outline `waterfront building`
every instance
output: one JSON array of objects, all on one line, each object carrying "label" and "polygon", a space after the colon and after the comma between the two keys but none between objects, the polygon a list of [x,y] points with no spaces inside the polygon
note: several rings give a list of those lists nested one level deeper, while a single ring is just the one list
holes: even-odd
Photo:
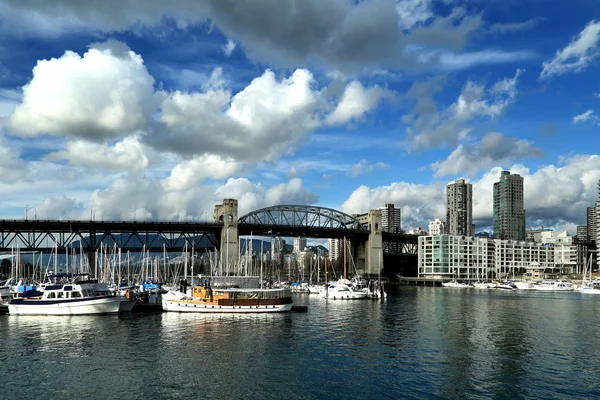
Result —
[{"label": "waterfront building", "polygon": [[526,240],[529,241],[541,242],[542,233],[545,232],[552,232],[552,230],[543,228],[543,226],[538,226],[538,228],[530,230],[526,230]]},{"label": "waterfront building", "polygon": [[493,266],[489,264],[488,251],[488,239],[465,236],[447,235],[440,235],[436,236],[422,236],[418,238],[418,265],[419,277],[428,278],[447,278],[464,280],[492,279],[495,275]]},{"label": "waterfront building", "polygon": [[296,237],[294,238],[294,242],[293,249],[294,253],[298,253],[304,251],[307,245],[307,239],[304,237]]},{"label": "waterfront building", "polygon": [[428,278],[449,278],[461,280],[498,279],[509,279],[513,277],[520,277],[532,263],[537,263],[538,267],[549,272],[555,271],[554,260],[554,245],[533,242],[493,239],[482,237],[473,237],[450,235],[441,235],[439,236],[423,236],[418,238],[418,265],[419,277]]},{"label": "waterfront building", "polygon": [[436,218],[435,220],[429,222],[429,235],[435,236],[445,234],[446,232],[446,226],[445,222],[441,220]]},{"label": "waterfront building", "polygon": [[596,207],[587,207],[587,231],[588,235],[587,242],[595,242],[596,238],[597,230],[596,211]]},{"label": "waterfront building", "polygon": [[446,186],[446,233],[453,235],[474,236],[474,227],[472,221],[472,183],[466,183],[464,179],[458,179],[453,183]]},{"label": "waterfront building", "polygon": [[381,212],[381,230],[384,232],[401,233],[401,209],[395,208],[395,204],[385,204],[385,206],[380,208]]},{"label": "waterfront building", "polygon": [[493,192],[493,208],[494,230],[494,238],[499,239],[524,241],[526,238],[526,212],[524,208],[524,195],[523,178],[518,174],[510,174],[510,171],[502,171],[499,182],[494,183]]},{"label": "waterfront building", "polygon": [[586,243],[588,242],[588,229],[587,225],[582,225],[584,226],[577,226],[577,232],[576,236],[579,242]]}]

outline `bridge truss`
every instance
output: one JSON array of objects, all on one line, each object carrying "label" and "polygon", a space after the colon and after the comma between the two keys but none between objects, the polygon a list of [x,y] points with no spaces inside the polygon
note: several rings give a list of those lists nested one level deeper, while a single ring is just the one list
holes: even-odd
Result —
[{"label": "bridge truss", "polygon": [[187,243],[196,248],[214,248],[219,246],[221,225],[217,224],[178,222],[99,221],[26,220],[0,220],[0,251],[9,251],[13,250],[49,252],[57,248],[62,249],[69,248],[88,252],[97,250],[101,245],[110,246],[115,245],[122,249],[136,251],[146,250],[151,251],[181,251]]}]

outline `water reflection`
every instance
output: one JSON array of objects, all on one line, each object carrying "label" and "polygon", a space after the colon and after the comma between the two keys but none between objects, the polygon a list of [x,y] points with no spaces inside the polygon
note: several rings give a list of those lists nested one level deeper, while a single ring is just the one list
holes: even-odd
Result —
[{"label": "water reflection", "polygon": [[575,293],[525,293],[465,290],[459,291],[440,288],[388,287],[388,300],[382,302],[362,301],[335,302],[308,295],[295,295],[296,304],[309,306],[306,313],[240,315],[234,314],[213,315],[168,313],[152,315],[58,317],[0,316],[0,359],[8,361],[0,372],[4,390],[25,396],[43,393],[50,398],[112,398],[128,392],[134,398],[301,398],[310,399],[333,398],[589,398],[598,392],[600,334],[596,328],[600,310],[600,299]]}]

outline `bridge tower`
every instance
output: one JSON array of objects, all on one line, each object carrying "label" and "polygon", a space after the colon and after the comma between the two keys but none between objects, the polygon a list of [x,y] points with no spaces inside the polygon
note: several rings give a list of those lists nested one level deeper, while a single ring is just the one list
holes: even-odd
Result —
[{"label": "bridge tower", "polygon": [[222,205],[215,205],[214,212],[214,216],[215,222],[223,223],[223,227],[221,232],[220,263],[219,273],[229,275],[237,270],[239,253],[238,252],[239,245],[238,224],[238,203],[237,199],[224,199]]},{"label": "bridge tower", "polygon": [[380,209],[378,209],[368,211],[368,225],[370,233],[366,245],[365,251],[366,255],[365,276],[376,277],[383,269],[383,242],[381,226],[382,215]]}]

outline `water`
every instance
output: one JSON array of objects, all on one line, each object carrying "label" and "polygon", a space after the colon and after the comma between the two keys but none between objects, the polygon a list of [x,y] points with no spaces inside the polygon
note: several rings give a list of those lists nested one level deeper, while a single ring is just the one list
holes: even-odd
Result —
[{"label": "water", "polygon": [[307,295],[295,296],[296,304],[308,305],[308,312],[271,315],[196,315],[172,313],[145,315],[78,317],[46,317],[0,316],[0,347],[2,398],[91,399],[201,398],[220,399],[355,399],[440,398],[507,399],[530,398],[596,398],[600,396],[600,297],[573,293],[553,293],[488,291],[419,287],[389,287],[386,302],[361,301],[334,302]]}]

